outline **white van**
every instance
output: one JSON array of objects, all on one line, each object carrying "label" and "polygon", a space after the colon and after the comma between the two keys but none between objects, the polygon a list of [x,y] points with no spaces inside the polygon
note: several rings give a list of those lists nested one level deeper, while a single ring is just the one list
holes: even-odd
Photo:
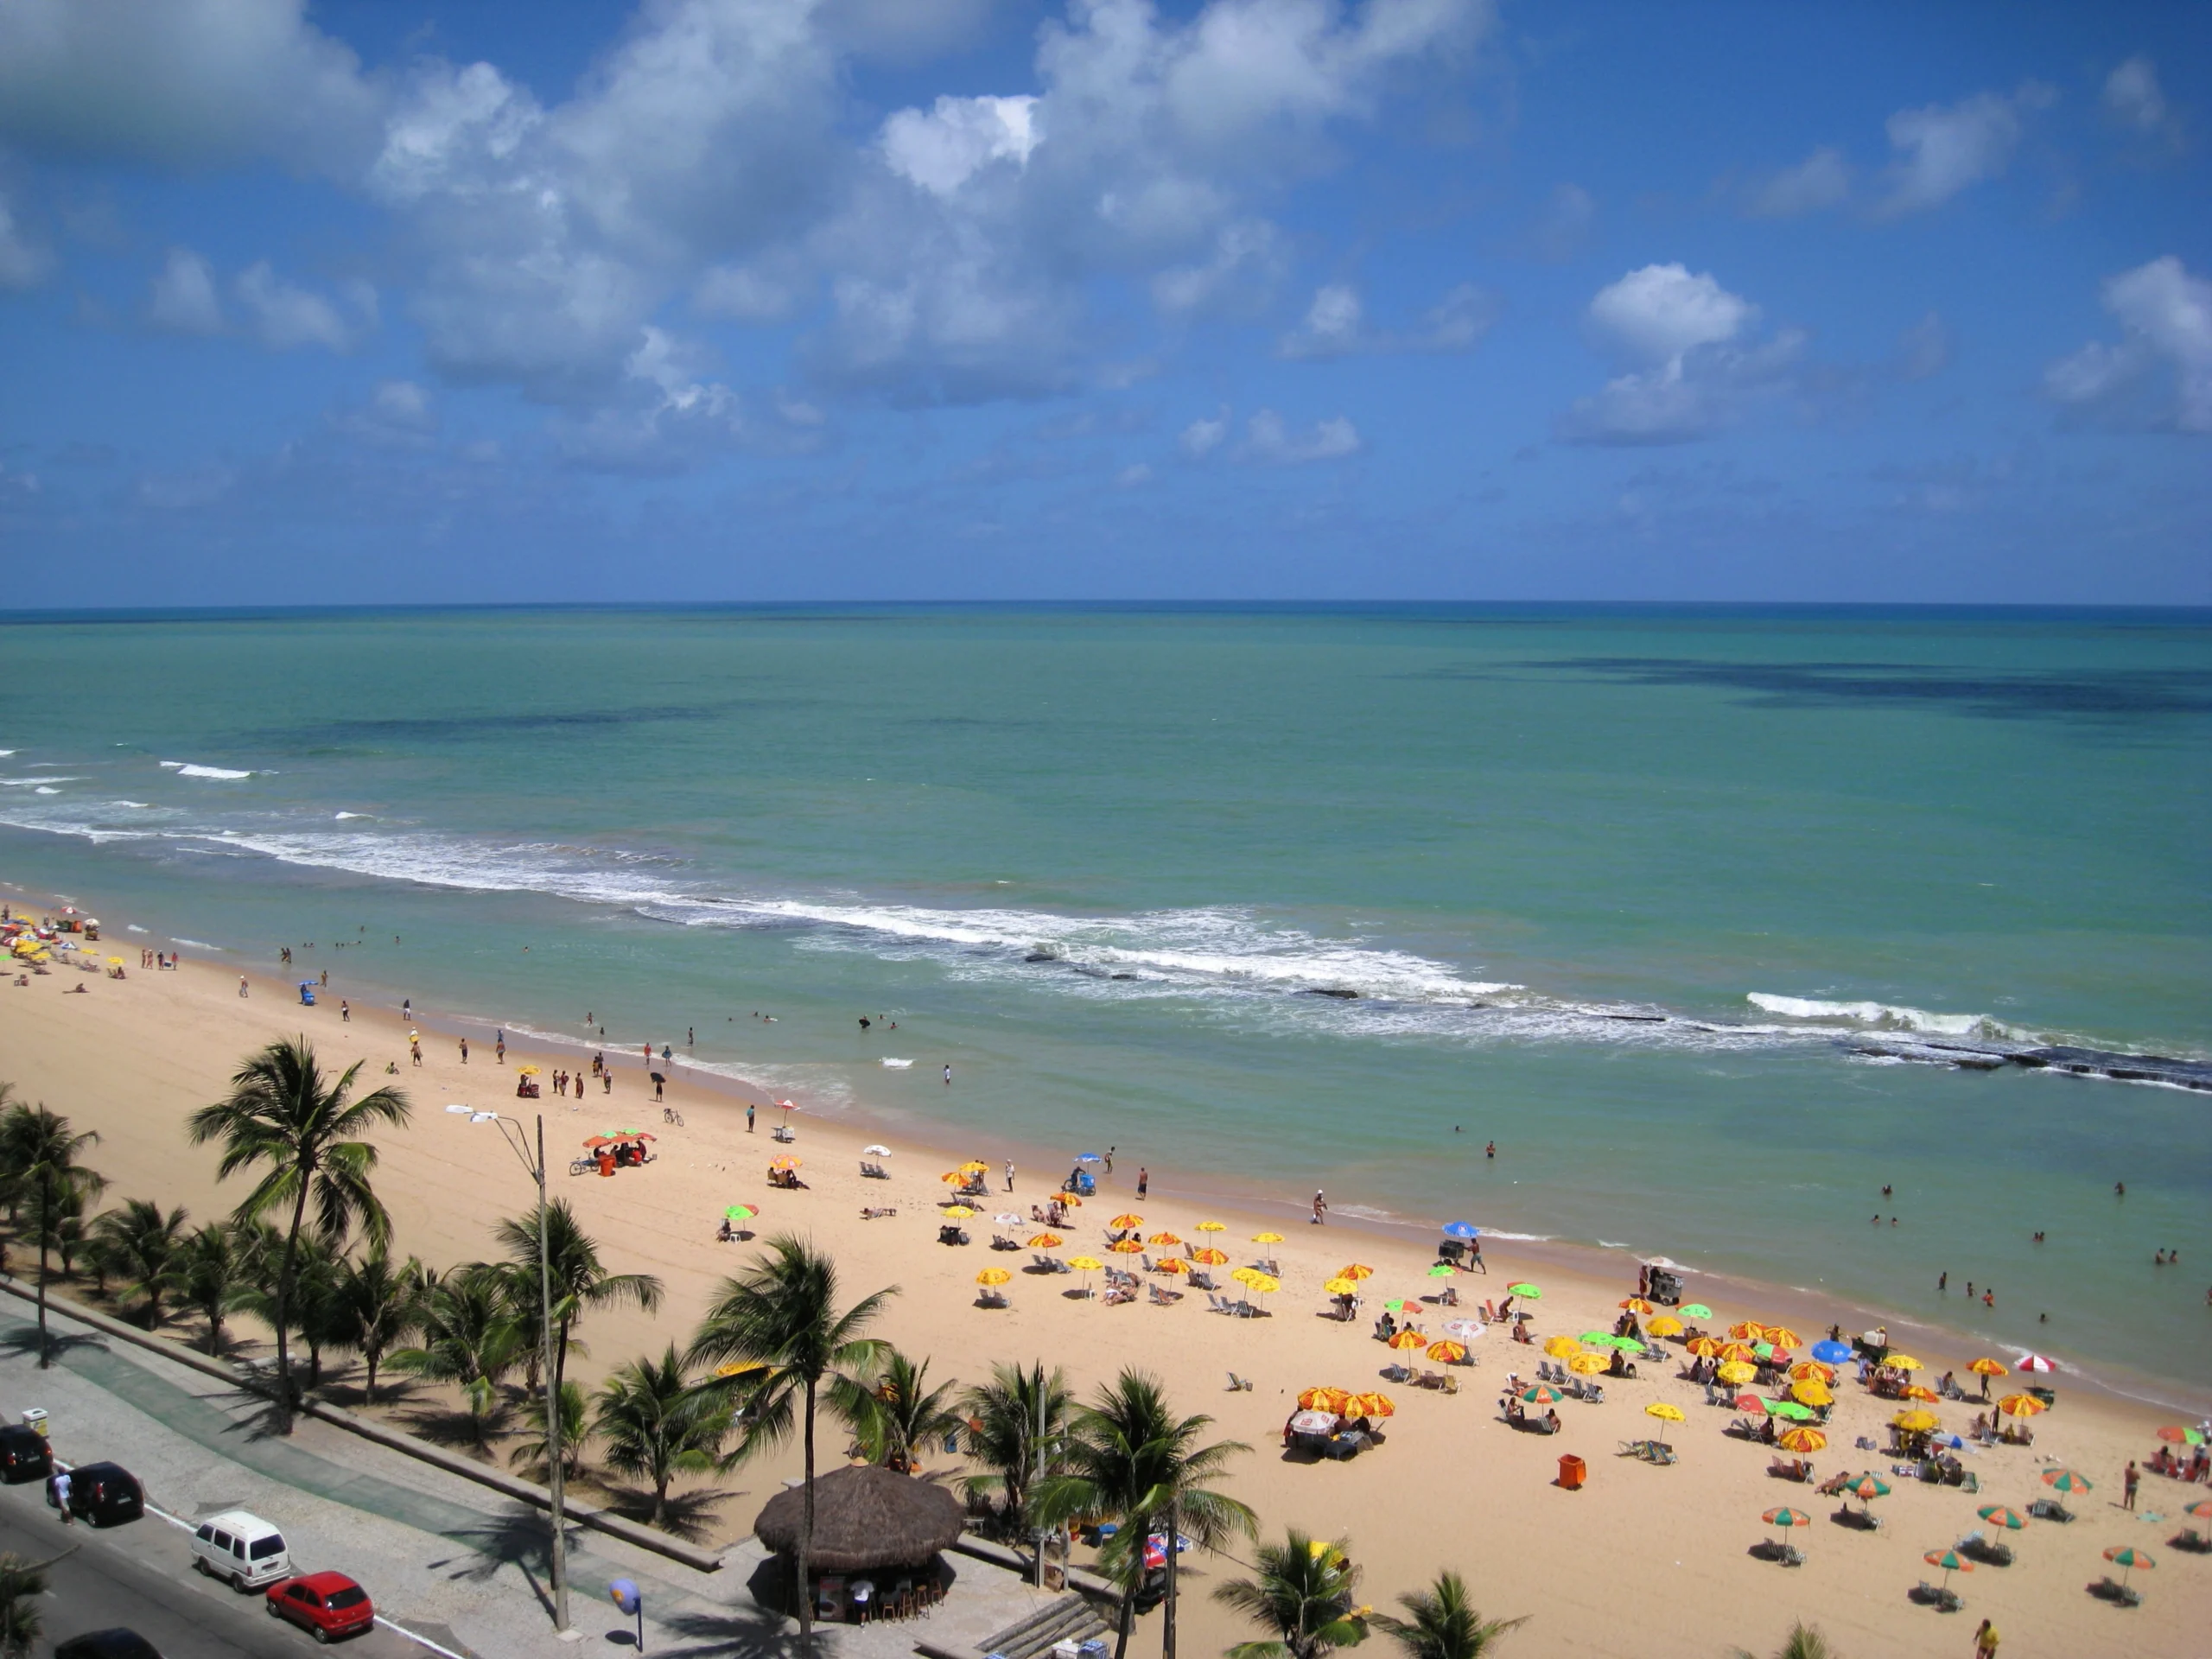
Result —
[{"label": "white van", "polygon": [[207,1575],[225,1580],[241,1592],[294,1576],[284,1537],[271,1523],[248,1512],[235,1510],[215,1515],[200,1522],[194,1531],[190,1546],[194,1567]]}]

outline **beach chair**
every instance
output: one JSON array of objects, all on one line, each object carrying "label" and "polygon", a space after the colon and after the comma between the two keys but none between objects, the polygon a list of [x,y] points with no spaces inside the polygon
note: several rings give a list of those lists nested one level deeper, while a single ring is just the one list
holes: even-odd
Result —
[{"label": "beach chair", "polygon": [[1018,1251],[1021,1247],[1017,1240],[1007,1234],[999,1233],[994,1235],[990,1248],[998,1251]]},{"label": "beach chair", "polygon": [[1441,1391],[1447,1395],[1455,1395],[1459,1391],[1457,1376],[1447,1371],[1441,1376],[1439,1386]]},{"label": "beach chair", "polygon": [[1183,1292],[1169,1291],[1158,1285],[1148,1286],[1149,1300],[1154,1305],[1163,1306],[1172,1306],[1182,1300]]},{"label": "beach chair", "polygon": [[1228,1373],[1229,1391],[1253,1391],[1254,1384],[1250,1379],[1241,1377],[1232,1371]]},{"label": "beach chair", "polygon": [[1192,1287],[1198,1290],[1211,1291],[1217,1287],[1209,1273],[1200,1269],[1193,1269],[1187,1276]]},{"label": "beach chair", "polygon": [[1956,1612],[1963,1607],[1963,1601],[1957,1592],[1948,1588],[1932,1585],[1923,1580],[1913,1592],[1913,1599],[1946,1612]]},{"label": "beach chair", "polygon": [[1602,1385],[1593,1382],[1585,1382],[1581,1396],[1586,1403],[1596,1405],[1604,1404],[1605,1395]]},{"label": "beach chair", "polygon": [[2142,1605],[2142,1592],[2107,1575],[2092,1586],[2092,1592],[2119,1605],[2133,1608]]},{"label": "beach chair", "polygon": [[2075,1516],[2059,1502],[2052,1498],[2038,1498],[2030,1505],[2029,1513],[2032,1518],[2066,1523],[2074,1521]]}]

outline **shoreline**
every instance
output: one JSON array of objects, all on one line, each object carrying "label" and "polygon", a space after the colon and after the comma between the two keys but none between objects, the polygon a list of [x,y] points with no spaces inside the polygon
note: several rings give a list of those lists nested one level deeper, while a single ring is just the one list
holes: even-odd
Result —
[{"label": "shoreline", "polygon": [[[1924,1346],[2011,1355],[2022,1351],[2013,1338],[1996,1339],[1870,1298],[1766,1281],[1723,1268],[1686,1266],[1662,1252],[1651,1255],[1600,1242],[1493,1231],[1484,1229],[1486,1254],[1525,1258],[1594,1287],[1615,1284],[1640,1262],[1667,1268],[1701,1284],[1728,1287],[1727,1300],[1771,1309],[1776,1321],[1798,1326],[1842,1324],[1847,1333],[1882,1326],[1928,1333]],[[643,1061],[623,1046],[470,1011],[415,1008],[411,1022],[428,1034],[479,1044],[488,1052],[495,1031],[522,1036],[507,1045],[512,1061],[546,1065],[606,1051],[610,1068]],[[2126,1403],[2212,1420],[2212,1384],[2103,1362],[2090,1369],[2060,1349],[2066,1383]],[[1309,1225],[1310,1204],[1240,1184],[1217,1171],[1177,1170],[1150,1183],[1154,1197],[1209,1207],[1268,1229]],[[836,1130],[851,1147],[899,1137],[950,1166],[981,1153],[951,1144],[952,1135],[911,1114],[873,1105],[856,1091],[851,1102],[831,1109],[794,1107],[803,1123]],[[678,1086],[702,1090],[712,1100],[777,1110],[774,1090],[721,1062],[696,1063],[678,1052],[669,1063],[670,1103],[676,1104]],[[1356,1205],[1330,1208],[1330,1227],[1428,1250],[1447,1217],[1414,1219]],[[994,1172],[1010,1155],[1023,1171],[1051,1171],[1063,1154],[996,1129],[989,1133]],[[248,964],[238,969],[283,1003],[297,984]],[[0,882],[9,891],[87,909],[83,900]],[[226,956],[233,948],[172,936],[170,943]],[[364,988],[390,996],[395,988],[363,976]],[[373,1005],[397,1020],[397,1001]],[[541,1111],[557,1096],[529,1103]],[[197,966],[217,969],[220,965],[202,957]],[[1687,1285],[1685,1300],[1699,1300]]]}]

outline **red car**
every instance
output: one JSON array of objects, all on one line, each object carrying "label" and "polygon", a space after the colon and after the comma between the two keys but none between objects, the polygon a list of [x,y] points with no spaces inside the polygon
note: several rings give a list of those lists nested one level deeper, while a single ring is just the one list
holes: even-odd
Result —
[{"label": "red car", "polygon": [[319,1643],[366,1631],[372,1624],[375,1611],[367,1593],[352,1579],[337,1572],[324,1572],[292,1579],[271,1586],[266,1592],[266,1607],[271,1617],[288,1620],[308,1630]]}]

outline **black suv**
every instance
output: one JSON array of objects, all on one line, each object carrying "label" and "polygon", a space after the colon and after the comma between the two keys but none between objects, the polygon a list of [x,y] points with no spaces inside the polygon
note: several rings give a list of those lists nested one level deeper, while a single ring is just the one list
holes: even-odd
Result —
[{"label": "black suv", "polygon": [[34,1428],[22,1425],[0,1426],[0,1480],[11,1484],[47,1478],[53,1472],[52,1455],[48,1441]]},{"label": "black suv", "polygon": [[86,1634],[60,1642],[54,1649],[55,1659],[162,1659],[162,1656],[150,1642],[133,1630],[118,1627]]}]

